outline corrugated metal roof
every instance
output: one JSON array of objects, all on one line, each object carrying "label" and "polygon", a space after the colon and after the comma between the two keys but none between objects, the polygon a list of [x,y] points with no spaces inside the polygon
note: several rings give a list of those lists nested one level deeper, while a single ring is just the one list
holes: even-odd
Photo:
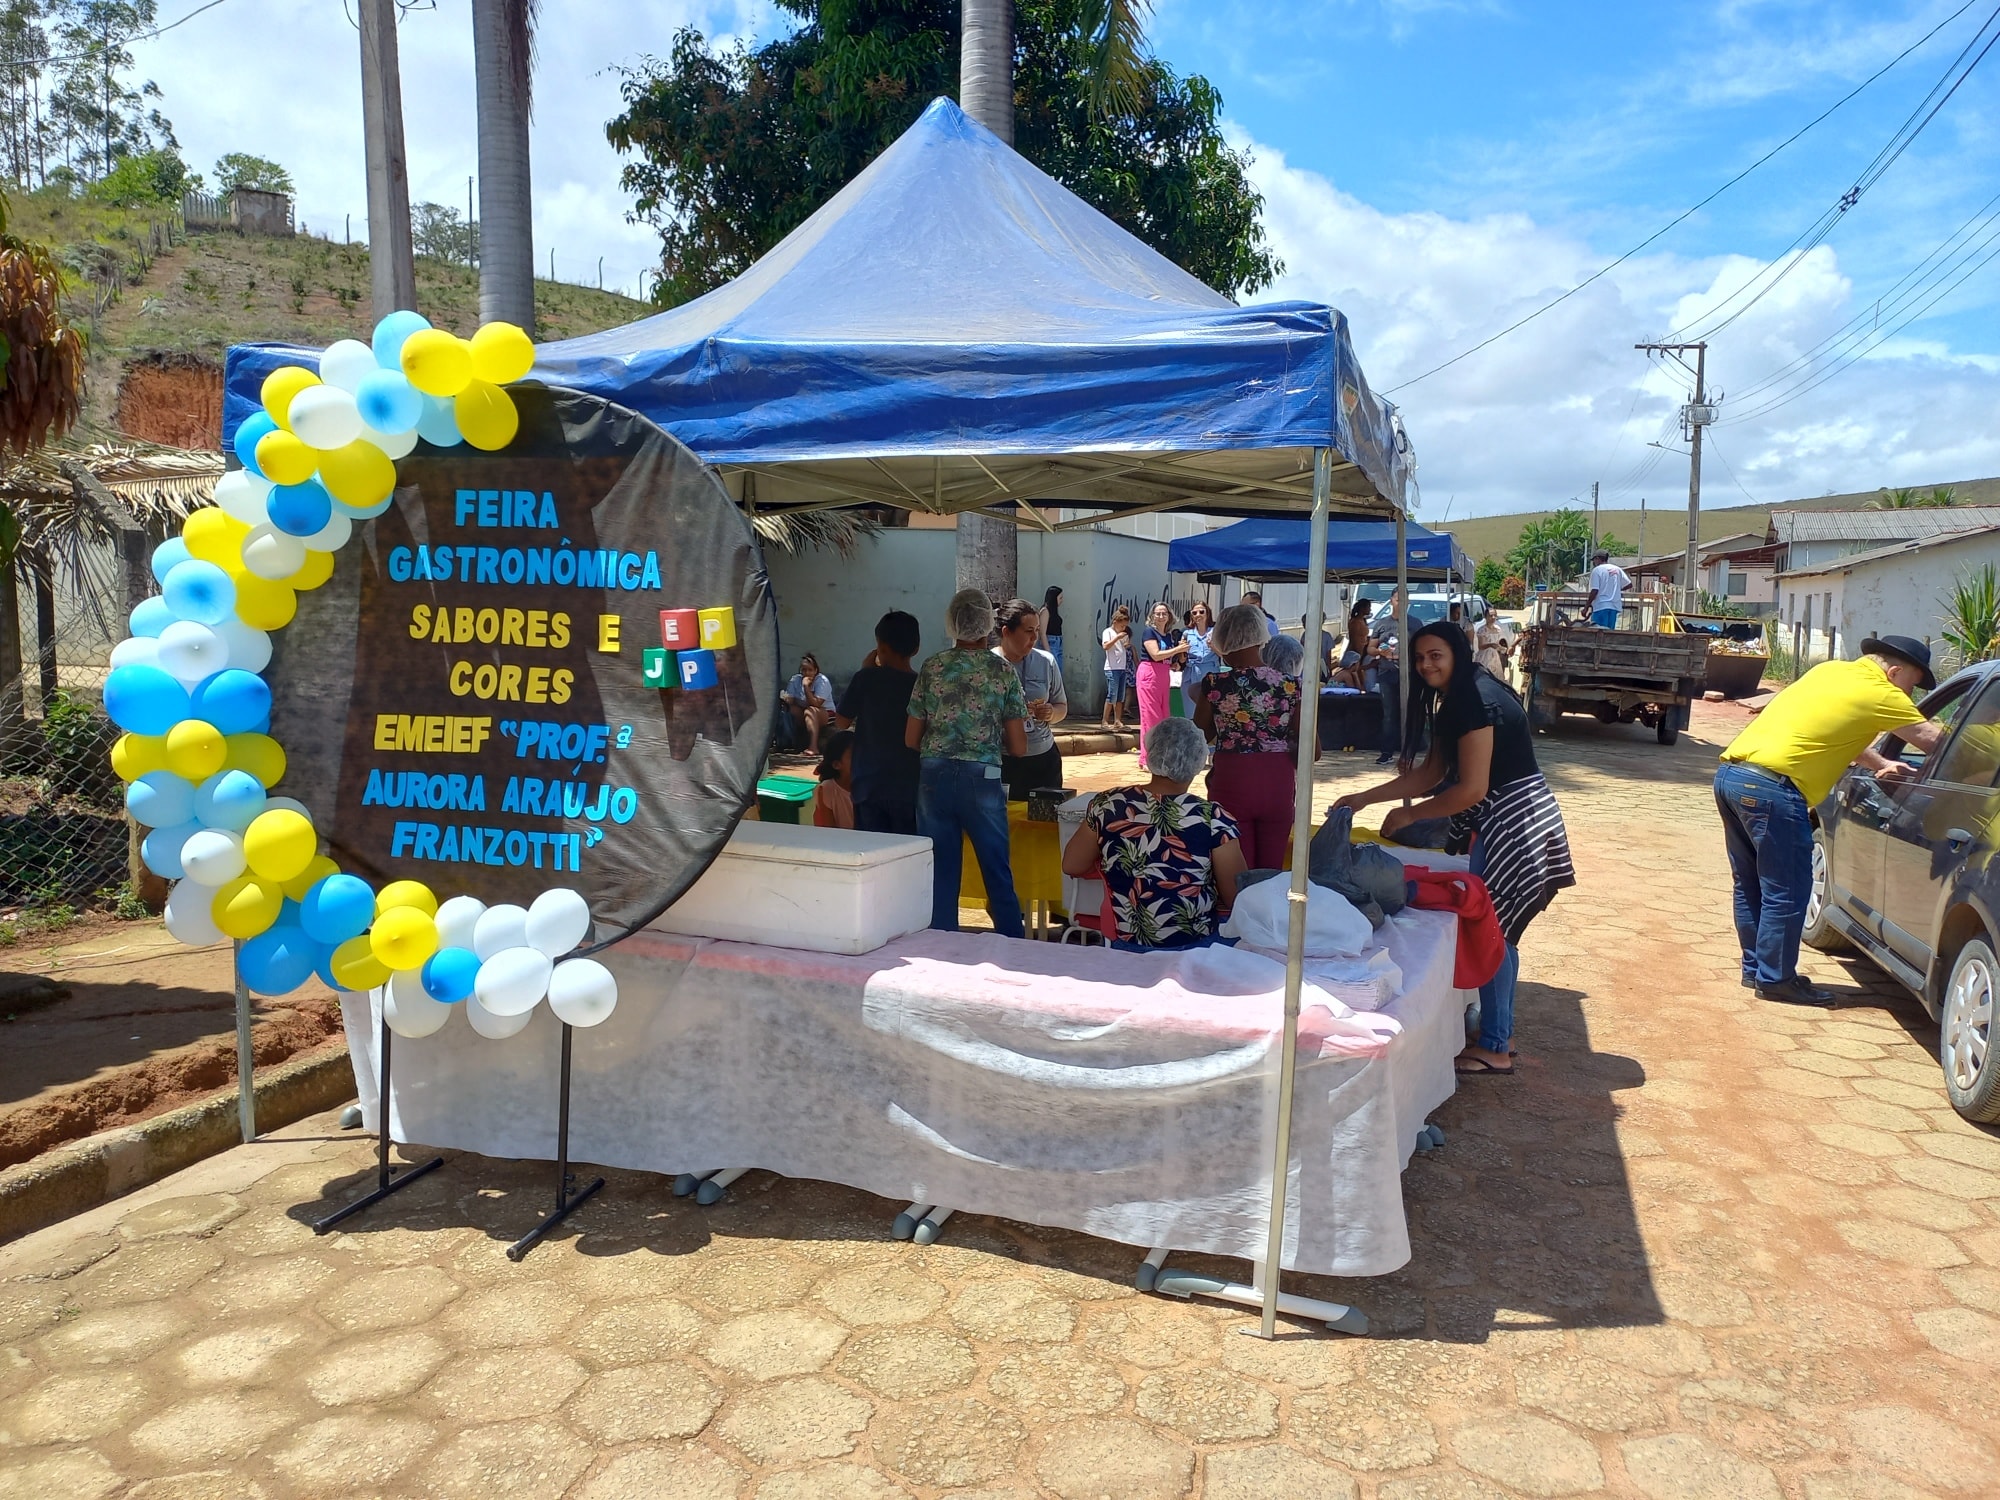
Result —
[{"label": "corrugated metal roof", "polygon": [[[1786,580],[1829,575],[1892,558],[1907,556],[1936,548],[1957,544],[2000,531],[2000,507],[1975,508],[1995,516],[1994,523],[1967,527],[1951,532],[1902,542],[1849,555],[1812,568],[1790,571],[1780,576]],[[1971,512],[1955,512],[1962,516]]]},{"label": "corrugated metal roof", "polygon": [[1836,511],[1773,511],[1770,522],[1777,540],[1785,544],[1842,541],[1893,543],[2000,524],[2000,506],[1964,506],[1939,508]]}]

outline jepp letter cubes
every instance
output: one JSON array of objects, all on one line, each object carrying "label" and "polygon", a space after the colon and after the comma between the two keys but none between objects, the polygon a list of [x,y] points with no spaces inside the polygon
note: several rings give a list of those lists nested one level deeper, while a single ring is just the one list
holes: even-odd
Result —
[{"label": "jepp letter cubes", "polygon": [[712,650],[694,649],[677,653],[681,687],[692,690],[714,688],[720,683],[716,659]]},{"label": "jepp letter cubes", "polygon": [[698,613],[700,641],[700,646],[710,650],[725,650],[738,644],[732,606],[701,609]]},{"label": "jepp letter cubes", "polygon": [[693,649],[703,644],[700,639],[699,611],[692,609],[661,610],[661,631],[663,648],[673,651]]},{"label": "jepp letter cubes", "polygon": [[668,689],[677,686],[676,654],[662,648],[648,647],[642,651],[642,678],[644,685],[651,688]]}]

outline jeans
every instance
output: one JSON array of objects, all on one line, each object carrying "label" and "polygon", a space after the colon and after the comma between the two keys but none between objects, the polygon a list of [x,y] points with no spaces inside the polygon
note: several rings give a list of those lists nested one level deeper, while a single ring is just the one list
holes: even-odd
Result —
[{"label": "jeans", "polygon": [[1063,647],[1064,637],[1058,634],[1045,637],[1046,648],[1051,656],[1055,659],[1059,669],[1064,665]]},{"label": "jeans", "polygon": [[1595,609],[1590,614],[1591,623],[1598,628],[1611,629],[1617,628],[1621,611],[1617,608]]},{"label": "jeans", "polygon": [[854,806],[856,830],[862,831],[913,836],[918,832],[915,805],[907,803],[856,799]]},{"label": "jeans", "polygon": [[922,761],[917,817],[918,832],[933,842],[933,929],[959,931],[958,910],[964,839],[971,841],[987,893],[989,914],[996,932],[1019,939],[1025,935],[1020,905],[1013,886],[1005,789],[997,766],[982,762],[926,757]]},{"label": "jeans", "polygon": [[[1480,987],[1479,1022],[1476,1045],[1487,1051],[1503,1055],[1509,1052],[1512,1038],[1516,988],[1519,969],[1519,954],[1515,944],[1505,943],[1501,967],[1490,980]],[[1475,841],[1469,862],[1470,873],[1483,878],[1485,866],[1484,841]]]},{"label": "jeans", "polygon": [[1734,919],[1742,955],[1742,976],[1761,986],[1780,984],[1794,978],[1811,885],[1812,832],[1806,800],[1791,780],[1748,764],[1722,763],[1713,781],[1734,885]]},{"label": "jeans", "polygon": [[1400,664],[1383,661],[1376,668],[1376,689],[1381,697],[1383,726],[1383,754],[1396,754],[1402,751],[1403,726],[1400,700]]}]

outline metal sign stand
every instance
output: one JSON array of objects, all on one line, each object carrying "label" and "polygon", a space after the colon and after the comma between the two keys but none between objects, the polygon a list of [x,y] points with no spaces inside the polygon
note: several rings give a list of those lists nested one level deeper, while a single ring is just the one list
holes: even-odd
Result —
[{"label": "metal sign stand", "polygon": [[555,1205],[552,1211],[537,1225],[519,1240],[508,1247],[506,1256],[517,1263],[573,1211],[605,1186],[605,1178],[597,1177],[572,1196],[569,1191],[571,1182],[568,1155],[573,1027],[565,1022],[562,1027],[558,1140]]},{"label": "metal sign stand", "polygon": [[251,1000],[240,970],[241,940],[232,943],[232,967],[234,982],[239,1119],[241,1137],[245,1145],[255,1140],[257,1133],[255,1117],[254,1078],[254,1055]]},{"label": "metal sign stand", "polygon": [[346,1219],[382,1200],[414,1180],[443,1165],[441,1155],[392,1175],[389,1159],[390,1138],[391,1034],[386,1021],[386,1004],[378,1012],[379,1083],[378,1096],[377,1186],[369,1193],[315,1223],[313,1227],[316,1234],[324,1235]]}]

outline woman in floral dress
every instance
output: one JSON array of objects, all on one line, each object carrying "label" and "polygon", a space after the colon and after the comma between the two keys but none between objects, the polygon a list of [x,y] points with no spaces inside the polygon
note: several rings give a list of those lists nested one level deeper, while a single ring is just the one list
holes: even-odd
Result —
[{"label": "woman in floral dress", "polygon": [[1257,607],[1240,604],[1223,611],[1211,635],[1211,643],[1224,668],[1205,679],[1194,722],[1213,743],[1215,752],[1207,783],[1209,794],[1234,820],[1240,832],[1244,860],[1249,869],[1282,869],[1293,820],[1296,753],[1302,697],[1298,680],[1262,663],[1262,653],[1269,635],[1265,619]]}]

